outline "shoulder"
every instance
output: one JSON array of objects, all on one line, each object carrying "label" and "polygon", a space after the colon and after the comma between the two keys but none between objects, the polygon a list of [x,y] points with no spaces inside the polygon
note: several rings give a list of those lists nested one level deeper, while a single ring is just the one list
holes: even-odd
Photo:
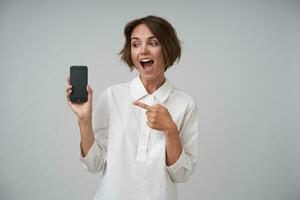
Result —
[{"label": "shoulder", "polygon": [[184,104],[186,104],[189,108],[196,107],[196,102],[193,97],[188,94],[185,92],[173,86],[172,89],[171,95],[179,101],[183,103]]},{"label": "shoulder", "polygon": [[109,95],[109,94],[118,92],[123,91],[128,91],[129,87],[129,83],[120,83],[116,84],[109,86],[103,90],[102,94]]},{"label": "shoulder", "polygon": [[103,97],[109,100],[116,100],[125,98],[129,96],[130,94],[129,83],[118,83],[120,84],[116,84],[109,86],[103,90],[101,94],[100,93],[100,98]]}]

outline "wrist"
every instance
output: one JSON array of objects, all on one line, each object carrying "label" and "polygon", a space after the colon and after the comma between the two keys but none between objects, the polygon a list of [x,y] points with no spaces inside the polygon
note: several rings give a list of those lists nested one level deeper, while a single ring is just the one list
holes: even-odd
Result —
[{"label": "wrist", "polygon": [[81,119],[80,121],[78,118],[78,123],[80,131],[81,137],[81,141],[86,141],[86,138],[92,138],[93,136],[93,132],[92,121],[87,119],[85,120]]},{"label": "wrist", "polygon": [[170,136],[168,135],[178,134],[178,129],[175,123],[173,122],[169,124],[165,130],[166,135],[167,135]]},{"label": "wrist", "polygon": [[92,120],[91,117],[85,118],[81,118],[79,116],[77,120],[79,125],[82,126],[90,126],[92,124]]}]

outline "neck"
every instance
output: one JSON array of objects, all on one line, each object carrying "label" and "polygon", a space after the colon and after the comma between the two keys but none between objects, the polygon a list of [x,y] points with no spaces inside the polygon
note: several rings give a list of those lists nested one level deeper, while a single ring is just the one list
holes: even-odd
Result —
[{"label": "neck", "polygon": [[140,78],[144,86],[148,93],[149,94],[151,94],[155,92],[165,81],[165,77],[163,75],[161,78],[154,80],[143,80],[143,79],[140,75]]}]

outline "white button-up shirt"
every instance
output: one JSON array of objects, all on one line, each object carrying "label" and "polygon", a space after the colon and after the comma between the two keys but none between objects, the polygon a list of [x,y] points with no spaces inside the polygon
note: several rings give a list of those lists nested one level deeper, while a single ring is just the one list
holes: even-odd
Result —
[{"label": "white button-up shirt", "polygon": [[[193,172],[196,164],[198,127],[197,122],[197,107],[193,99],[186,94],[171,86],[168,80],[152,94],[148,94],[139,77],[137,77],[129,83],[115,85],[108,88],[100,95],[93,113],[93,127],[96,140],[85,157],[79,157],[86,169],[93,173],[100,172],[101,176],[100,185],[94,200],[177,200],[177,191],[175,182],[185,182]],[[167,108],[179,131],[180,139],[183,149],[179,159],[171,166],[166,166],[165,134],[161,131],[151,129],[147,124],[147,117],[144,109],[133,105],[134,100],[138,100],[149,105],[160,104]]]}]

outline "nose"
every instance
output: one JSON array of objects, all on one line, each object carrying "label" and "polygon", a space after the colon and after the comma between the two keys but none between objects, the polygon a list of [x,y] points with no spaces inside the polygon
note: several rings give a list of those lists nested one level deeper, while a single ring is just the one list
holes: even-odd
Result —
[{"label": "nose", "polygon": [[147,46],[148,45],[142,45],[140,52],[141,55],[145,55],[149,53]]}]

